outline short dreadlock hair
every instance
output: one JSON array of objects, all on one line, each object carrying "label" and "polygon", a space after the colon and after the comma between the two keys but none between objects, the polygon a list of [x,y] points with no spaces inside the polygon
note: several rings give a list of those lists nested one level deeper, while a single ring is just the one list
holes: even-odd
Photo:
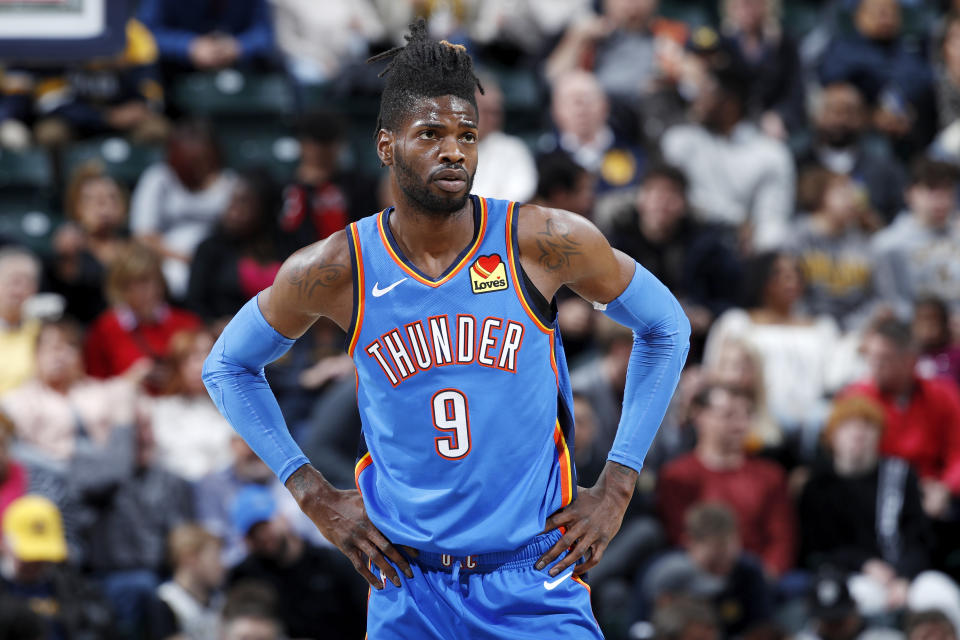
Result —
[{"label": "short dreadlock hair", "polygon": [[390,59],[389,65],[378,75],[387,79],[381,98],[380,112],[378,116],[377,129],[395,130],[401,123],[411,103],[419,98],[453,95],[466,100],[476,108],[475,90],[479,88],[482,94],[483,89],[473,69],[472,59],[464,46],[429,38],[425,21],[421,19],[410,25],[410,34],[405,37],[407,45],[394,48],[369,58],[368,64]]}]

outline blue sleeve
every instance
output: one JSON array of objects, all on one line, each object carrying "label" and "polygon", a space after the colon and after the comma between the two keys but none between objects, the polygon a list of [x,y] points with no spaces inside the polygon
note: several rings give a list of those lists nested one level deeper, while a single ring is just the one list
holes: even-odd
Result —
[{"label": "blue sleeve", "polygon": [[203,369],[203,381],[211,397],[221,412],[237,432],[283,483],[300,467],[309,462],[290,434],[276,399],[266,380],[263,367],[286,353],[294,341],[278,333],[265,319],[255,297],[244,305],[223,331],[206,360]]},{"label": "blue sleeve", "polygon": [[182,29],[177,29],[168,27],[164,18],[163,0],[142,0],[139,10],[138,18],[151,32],[156,42],[161,58],[166,59],[171,59],[183,62],[189,61],[189,45],[198,34]]},{"label": "blue sleeve", "polygon": [[252,21],[249,28],[235,36],[241,47],[240,58],[244,60],[261,57],[267,57],[272,54],[274,47],[274,37],[271,16],[265,0],[257,0]]},{"label": "blue sleeve", "polygon": [[690,324],[681,306],[667,288],[641,265],[637,263],[634,276],[622,294],[606,305],[604,312],[607,316],[633,330],[634,342],[628,366],[621,419],[608,459],[639,471],[676,388],[689,348]]}]

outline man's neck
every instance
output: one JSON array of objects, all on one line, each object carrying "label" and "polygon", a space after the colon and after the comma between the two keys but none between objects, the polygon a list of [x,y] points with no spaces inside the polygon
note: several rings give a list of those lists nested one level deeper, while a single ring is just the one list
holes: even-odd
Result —
[{"label": "man's neck", "polygon": [[402,198],[397,198],[398,203],[389,217],[390,229],[405,257],[430,276],[436,277],[446,269],[457,255],[470,243],[474,233],[473,200],[468,198],[463,208],[449,215],[436,215],[425,212]]},{"label": "man's neck", "polygon": [[695,454],[699,461],[708,469],[712,471],[721,471],[734,470],[740,468],[744,462],[745,456],[742,450],[728,450],[719,446],[715,446],[707,442],[701,442],[695,450]]}]

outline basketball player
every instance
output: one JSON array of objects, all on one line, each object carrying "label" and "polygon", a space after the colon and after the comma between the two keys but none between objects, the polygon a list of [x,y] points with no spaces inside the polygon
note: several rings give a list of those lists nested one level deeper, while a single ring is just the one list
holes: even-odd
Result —
[{"label": "basketball player", "polygon": [[[272,286],[248,303],[228,325],[205,363],[204,380],[219,409],[286,485],[323,534],[345,554],[372,586],[367,625],[369,638],[598,638],[602,636],[590,608],[589,590],[580,576],[596,563],[619,528],[644,457],[674,390],[688,349],[689,323],[669,291],[633,260],[614,250],[588,220],[568,212],[469,195],[477,162],[476,78],[464,47],[428,39],[423,22],[413,25],[407,44],[378,57],[389,58],[375,144],[381,161],[390,169],[393,206],[289,257]],[[291,438],[262,367],[281,356],[321,315],[333,319],[347,332],[347,350],[356,363],[362,432],[355,491],[337,491],[312,467]],[[571,392],[552,299],[563,284],[634,330],[635,340],[627,379],[622,420],[606,466],[595,487],[576,487]]]}]

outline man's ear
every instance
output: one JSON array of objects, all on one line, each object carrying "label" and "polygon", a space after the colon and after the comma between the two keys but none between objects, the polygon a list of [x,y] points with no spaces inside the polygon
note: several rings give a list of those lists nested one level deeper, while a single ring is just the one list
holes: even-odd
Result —
[{"label": "man's ear", "polygon": [[377,136],[377,153],[382,166],[391,166],[393,163],[393,152],[394,134],[386,129],[379,129]]}]

